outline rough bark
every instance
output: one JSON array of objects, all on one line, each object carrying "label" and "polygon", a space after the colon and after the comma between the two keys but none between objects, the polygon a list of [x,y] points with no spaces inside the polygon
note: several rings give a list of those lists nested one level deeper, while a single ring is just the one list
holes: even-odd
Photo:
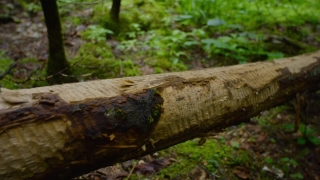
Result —
[{"label": "rough bark", "polygon": [[225,127],[243,122],[258,114],[263,110],[268,109],[284,101],[298,93],[318,86],[320,79],[320,51],[313,53],[280,60],[192,71],[94,81],[29,89],[13,90],[2,89],[0,101],[0,179],[66,179],[102,167],[157,151],[195,137],[201,133],[211,130],[218,131]]},{"label": "rough bark", "polygon": [[61,25],[60,18],[57,5],[56,0],[40,0],[42,7],[45,19],[47,29],[49,46],[49,56],[47,64],[47,68],[46,72],[49,77],[52,77],[47,79],[48,83],[53,84],[59,84],[71,82],[75,82],[76,80],[75,78],[62,76],[61,74],[57,74],[60,72],[64,74],[71,75],[70,69],[68,69],[69,65],[66,57],[63,40],[62,30]]}]

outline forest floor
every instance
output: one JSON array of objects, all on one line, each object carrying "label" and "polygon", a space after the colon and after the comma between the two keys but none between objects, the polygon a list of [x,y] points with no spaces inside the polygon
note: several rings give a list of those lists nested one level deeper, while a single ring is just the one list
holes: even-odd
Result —
[{"label": "forest floor", "polygon": [[[316,180],[320,179],[320,102],[320,90],[312,92],[306,92],[299,96],[301,103],[297,104],[296,99],[289,100],[286,104],[261,113],[261,116],[252,118],[249,123],[227,128],[222,132],[208,132],[207,137],[200,137],[155,153],[136,159],[116,164],[81,176],[75,179],[95,179],[99,180],[126,179],[192,179],[196,180],[213,179],[301,179]],[[46,34],[46,29],[41,12],[24,12],[11,12],[15,17],[7,22],[0,22],[0,61],[1,69],[5,68],[1,60],[8,59],[18,63],[12,76],[16,80],[23,80],[32,75],[34,71],[40,71],[44,68],[48,56],[47,51],[48,44]],[[74,58],[84,42],[80,34],[87,29],[87,25],[74,25],[66,23],[64,33],[66,50],[69,59]],[[188,69],[198,69],[210,67],[215,63],[209,65],[204,61],[199,60],[204,58],[202,53],[193,53],[194,60],[187,62]],[[141,75],[156,73],[155,68],[143,63],[140,68]],[[112,47],[120,42],[109,38],[106,43]],[[114,48],[112,48],[114,56],[121,52]],[[136,63],[141,60],[137,58],[132,60]],[[315,43],[312,38],[306,42]],[[20,61],[21,59],[31,59],[33,60]],[[302,115],[297,118],[298,111]],[[24,86],[19,85],[19,87],[29,87],[28,85]],[[320,47],[319,43],[313,46]],[[4,81],[11,81],[11,78]],[[299,126],[294,125],[298,122]]]}]

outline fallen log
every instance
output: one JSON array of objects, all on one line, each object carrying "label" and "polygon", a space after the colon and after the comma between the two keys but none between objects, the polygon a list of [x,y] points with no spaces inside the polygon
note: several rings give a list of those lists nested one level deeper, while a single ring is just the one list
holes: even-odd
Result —
[{"label": "fallen log", "polygon": [[92,170],[160,150],[195,137],[201,133],[211,130],[219,131],[226,127],[243,122],[265,110],[281,103],[297,93],[310,89],[316,88],[320,81],[320,51],[313,53],[272,61],[191,71],[93,81],[36,88],[15,90],[1,89],[0,106],[0,179],[66,179],[88,172]]}]

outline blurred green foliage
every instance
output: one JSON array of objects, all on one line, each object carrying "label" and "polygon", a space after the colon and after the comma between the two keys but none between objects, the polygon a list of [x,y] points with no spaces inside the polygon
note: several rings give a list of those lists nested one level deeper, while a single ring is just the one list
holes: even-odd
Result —
[{"label": "blurred green foliage", "polygon": [[[157,73],[176,71],[183,71],[194,67],[195,61],[206,67],[231,65],[264,60],[270,60],[299,54],[317,49],[316,44],[320,42],[319,34],[320,12],[320,4],[313,0],[304,1],[300,0],[231,0],[227,1],[219,0],[135,0],[121,1],[120,23],[115,23],[110,20],[109,12],[112,1],[76,0],[59,0],[58,4],[64,27],[77,26],[84,26],[86,30],[81,30],[79,34],[84,42],[77,55],[72,58],[71,62],[75,63],[73,70],[80,80],[83,80],[81,74],[89,75],[83,79],[100,79],[145,74],[141,70],[141,66],[149,67],[150,72]],[[33,11],[40,11],[38,1],[19,1],[26,12]],[[90,68],[90,67],[98,66],[102,68]],[[80,60],[83,56],[87,56]]]}]

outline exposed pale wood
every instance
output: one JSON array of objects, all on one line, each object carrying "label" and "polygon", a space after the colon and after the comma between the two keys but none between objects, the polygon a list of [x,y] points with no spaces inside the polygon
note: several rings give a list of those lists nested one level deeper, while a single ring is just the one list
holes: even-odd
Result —
[{"label": "exposed pale wood", "polygon": [[[75,176],[93,169],[136,157],[168,147],[194,137],[209,130],[220,130],[225,127],[242,122],[256,115],[263,110],[268,109],[307,89],[316,88],[320,81],[320,51],[314,53],[273,61],[248,64],[234,66],[147,76],[112,79],[44,87],[29,89],[13,90],[1,89],[0,106],[0,179],[10,179],[65,178]],[[158,111],[158,105],[162,105],[162,111]],[[142,112],[134,115],[134,111]],[[120,119],[121,123],[116,122]]]}]

